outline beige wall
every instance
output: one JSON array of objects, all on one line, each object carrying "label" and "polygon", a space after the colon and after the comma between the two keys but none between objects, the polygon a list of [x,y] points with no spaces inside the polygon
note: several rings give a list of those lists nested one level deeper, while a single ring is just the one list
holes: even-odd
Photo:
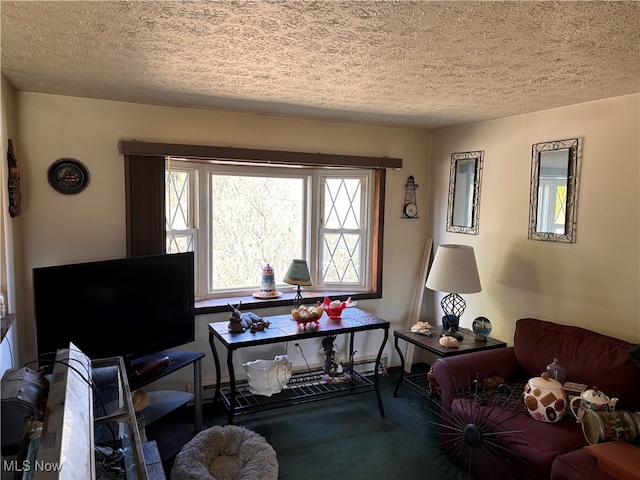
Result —
[{"label": "beige wall", "polygon": [[[20,363],[30,360],[33,353],[33,329],[31,271],[34,267],[124,256],[125,244],[123,160],[116,148],[120,139],[383,156],[403,157],[404,169],[388,173],[386,211],[383,299],[362,302],[362,307],[392,322],[391,330],[405,326],[415,293],[419,266],[426,234],[434,234],[434,243],[463,243],[475,246],[484,291],[466,297],[468,306],[462,322],[467,327],[475,316],[484,315],[493,320],[494,336],[510,342],[516,318],[529,316],[582,326],[633,341],[640,341],[640,323],[638,313],[640,262],[639,258],[640,94],[428,133],[420,130],[373,127],[133,104],[20,92],[15,93],[15,145],[21,163],[23,200],[19,240],[23,251],[22,270],[25,314],[21,319],[25,347]],[[527,241],[530,162],[531,144],[579,136],[583,146],[577,221],[577,241],[574,245]],[[480,149],[485,153],[479,236],[444,233],[450,153]],[[86,164],[92,177],[88,189],[76,196],[59,195],[47,183],[46,170],[59,157],[74,157]],[[207,322],[227,319],[226,314],[197,317],[196,342],[184,348],[204,351],[203,379],[213,379],[213,364],[207,341]],[[400,218],[407,176],[416,177],[420,219],[408,220]],[[356,343],[359,354],[374,354],[381,338],[375,334],[363,334]],[[157,388],[181,388],[191,379],[189,370],[160,382]],[[426,319],[440,318],[439,305],[435,313],[430,291],[425,292]],[[302,345],[311,363],[319,359],[317,344]],[[399,363],[390,341],[385,350],[393,366]],[[238,359],[238,363],[282,352],[259,353]],[[264,315],[284,312],[273,309],[259,312]],[[3,121],[7,113],[3,98]]]},{"label": "beige wall", "polygon": [[[6,304],[7,312],[16,314],[16,318],[21,318],[23,312],[21,291],[16,286],[15,278],[19,275],[20,244],[13,239],[18,237],[21,217],[11,217],[8,212],[8,189],[6,188],[8,179],[8,168],[6,157],[9,138],[13,141],[15,153],[15,125],[14,92],[4,76],[0,76],[1,93],[0,132],[0,144],[3,150],[2,156],[3,160],[0,164],[0,183],[2,187],[0,197],[0,255],[0,289],[6,296]],[[5,370],[19,365],[20,354],[22,347],[19,331],[20,326],[15,322],[8,332],[1,346],[0,353],[0,376]],[[21,167],[21,163],[18,158],[18,166]]]},{"label": "beige wall", "polygon": [[[21,240],[23,244],[26,303],[32,303],[31,269],[35,267],[125,256],[124,158],[118,154],[118,141],[132,139],[155,142],[203,144],[267,149],[398,157],[404,158],[404,169],[388,172],[385,221],[383,299],[360,302],[364,308],[392,322],[392,329],[403,326],[413,298],[428,220],[427,194],[430,141],[428,132],[418,130],[372,127],[215,112],[203,110],[152,106],[41,94],[19,92],[16,96],[18,143],[23,162],[23,227]],[[90,170],[90,185],[78,195],[60,195],[48,185],[46,174],[48,167],[59,157],[73,157],[83,162]],[[201,316],[197,318],[197,342],[184,348],[204,351],[208,357],[203,363],[203,379],[213,379],[213,364],[207,339],[207,323],[213,321],[228,320],[227,314]],[[420,186],[417,192],[420,216],[417,220],[401,219],[405,185],[408,175],[413,175]],[[361,355],[377,353],[382,337],[380,332],[360,334],[356,348]],[[317,342],[303,347],[309,362],[319,361]],[[33,314],[29,311],[25,318],[29,347],[33,347]],[[170,379],[182,388],[190,372],[185,372],[184,378],[173,374]],[[269,311],[259,310],[260,315],[285,313],[286,309]],[[244,361],[255,360],[257,354],[248,354]],[[386,352],[393,356],[393,349],[389,341]],[[60,299],[62,312],[68,299]]]},{"label": "beige wall", "polygon": [[[11,250],[6,239],[13,229],[13,225],[19,221],[9,218],[7,212],[9,197],[9,191],[2,187],[0,199],[0,208],[2,212],[0,216],[0,291],[4,292],[7,296],[6,300],[9,313],[16,313],[15,291],[9,281],[7,273],[7,263],[13,264],[13,255],[8,254]],[[1,109],[0,116],[0,144],[4,150],[8,147],[8,139],[13,138],[14,128],[13,90],[4,76],[0,76]],[[20,349],[18,343],[17,326],[12,326],[0,347],[0,375],[4,374],[5,370],[14,367],[13,354],[17,360]],[[8,166],[6,160],[0,163],[0,185],[7,185]],[[10,297],[7,290],[13,290]],[[2,153],[5,159],[6,153]]]},{"label": "beige wall", "polygon": [[[512,339],[516,319],[531,317],[580,326],[634,342],[640,342],[640,259],[640,196],[640,94],[626,96],[477,124],[433,131],[431,188],[434,217],[434,244],[458,243],[475,246],[483,292],[465,296],[468,306],[461,323],[468,327],[475,316],[486,316],[493,322],[493,335],[506,341]],[[582,152],[577,209],[577,234],[575,245],[527,240],[531,147],[535,143],[576,137],[580,139]],[[484,149],[484,166],[480,207],[479,236],[446,233],[447,191],[451,153]]]}]

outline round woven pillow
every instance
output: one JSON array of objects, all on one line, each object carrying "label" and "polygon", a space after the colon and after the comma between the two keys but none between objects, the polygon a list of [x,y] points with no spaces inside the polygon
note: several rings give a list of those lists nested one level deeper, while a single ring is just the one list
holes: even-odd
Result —
[{"label": "round woven pillow", "polygon": [[171,480],[277,480],[279,469],[276,453],[272,446],[260,435],[243,427],[233,426],[214,426],[199,433],[183,447],[176,457],[171,472]]}]

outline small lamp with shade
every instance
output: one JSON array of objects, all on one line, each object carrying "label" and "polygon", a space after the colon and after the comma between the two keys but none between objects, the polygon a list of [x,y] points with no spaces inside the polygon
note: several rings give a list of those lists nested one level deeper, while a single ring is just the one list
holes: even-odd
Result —
[{"label": "small lamp with shade", "polygon": [[441,300],[441,306],[444,313],[443,324],[448,323],[449,327],[442,335],[451,336],[459,340],[464,339],[458,331],[459,321],[466,307],[466,303],[459,293],[476,293],[482,291],[473,247],[465,245],[445,244],[439,246],[436,252],[433,263],[426,282],[426,287],[432,290],[450,293]]}]

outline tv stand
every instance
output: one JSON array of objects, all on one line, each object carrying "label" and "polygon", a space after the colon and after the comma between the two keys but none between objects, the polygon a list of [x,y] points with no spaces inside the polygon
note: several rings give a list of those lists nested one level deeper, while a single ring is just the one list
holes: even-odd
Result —
[{"label": "tv stand", "polygon": [[154,378],[161,374],[170,366],[171,362],[169,355],[159,355],[152,358],[144,363],[141,362],[137,369],[132,366],[128,376],[130,380],[141,377],[152,377]]},{"label": "tv stand", "polygon": [[[194,393],[182,391],[151,391],[147,393],[151,399],[151,404],[141,411],[145,424],[149,437],[157,442],[162,460],[166,460],[177,454],[176,447],[182,442],[176,442],[176,435],[184,437],[185,443],[195,434],[202,430],[202,393],[201,360],[205,355],[203,352],[166,350],[132,360],[127,363],[127,374],[131,391],[141,388],[193,363]],[[193,427],[184,424],[180,425],[173,424],[166,426],[172,430],[167,432],[164,425],[152,424],[172,411],[184,405],[194,399],[194,418]]]}]

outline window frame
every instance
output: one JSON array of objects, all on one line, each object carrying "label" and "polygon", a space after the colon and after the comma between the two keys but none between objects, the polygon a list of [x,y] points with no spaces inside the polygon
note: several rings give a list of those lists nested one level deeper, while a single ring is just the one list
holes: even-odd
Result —
[{"label": "window frame", "polygon": [[[249,167],[245,165],[236,165],[195,162],[189,159],[168,157],[166,163],[167,173],[171,171],[189,172],[190,194],[189,224],[194,227],[185,231],[189,233],[195,233],[193,244],[197,263],[202,274],[197,277],[197,291],[201,292],[199,300],[242,297],[251,295],[258,285],[228,289],[222,288],[216,289],[211,286],[211,270],[213,262],[211,257],[210,240],[213,230],[210,217],[214,207],[209,193],[214,176],[232,176],[294,178],[303,181],[303,210],[305,214],[302,232],[301,258],[307,259],[311,272],[312,282],[316,289],[331,290],[337,292],[346,291],[351,293],[368,291],[371,275],[369,261],[373,236],[371,232],[371,213],[373,206],[373,195],[370,191],[370,185],[374,176],[371,169],[330,169],[261,167]],[[358,273],[359,281],[353,283],[327,282],[323,281],[323,233],[348,233],[354,229],[338,229],[325,227],[324,218],[327,214],[324,210],[327,191],[325,187],[327,179],[355,179],[360,182],[359,193],[359,216],[358,221],[360,228],[355,230],[360,236],[357,255],[361,263]],[[171,230],[176,233],[182,230]],[[258,172],[256,168],[264,168]],[[172,234],[167,229],[167,235]]]},{"label": "window frame", "polygon": [[[314,235],[318,244],[323,238],[322,231],[334,231],[343,233],[352,230],[364,231],[359,247],[361,260],[368,262],[372,254],[372,244],[374,239],[372,219],[373,215],[375,193],[372,188],[374,181],[374,175],[372,169],[354,169],[336,176],[333,170],[326,171],[318,170],[316,183],[318,190],[318,210],[317,235]],[[325,182],[326,178],[356,178],[361,181],[360,192],[360,229],[332,229],[325,227],[324,210],[326,196]],[[315,249],[316,254],[315,258],[317,277],[314,282],[320,288],[331,289],[340,283],[326,282],[322,281],[322,273],[319,266],[323,264],[323,256],[324,248],[319,243]],[[364,267],[361,271],[361,279],[357,284],[351,283],[351,291],[365,291],[371,282],[372,268]],[[342,284],[339,290],[347,290],[346,284]]]},{"label": "window frame", "polygon": [[[212,226],[210,221],[211,201],[207,193],[211,187],[210,184],[212,175],[231,175],[265,177],[286,177],[303,179],[304,185],[304,209],[308,212],[310,208],[312,173],[307,169],[303,169],[304,174],[300,176],[300,170],[296,169],[295,172],[289,168],[277,169],[277,174],[264,172],[257,174],[245,165],[231,165],[227,164],[220,166],[212,162],[203,166],[202,170],[206,185],[200,190],[202,205],[206,205],[206,211],[202,212],[200,218],[206,230],[205,234],[207,241],[201,241],[201,246],[200,254],[206,264],[202,286],[206,285],[206,293],[202,295],[202,300],[234,298],[242,298],[250,296],[259,286],[257,282],[255,286],[232,290],[226,290],[227,296],[224,289],[212,290],[210,283],[210,270],[212,266],[211,252],[209,248],[209,242],[212,232]],[[309,238],[312,236],[307,228],[302,231],[302,254],[305,259],[310,251]],[[276,167],[261,167],[265,168],[278,168]]]},{"label": "window frame", "polygon": [[[296,166],[311,166],[331,168],[355,167],[374,169],[372,227],[372,273],[368,292],[353,292],[352,299],[382,298],[382,281],[386,172],[387,168],[402,169],[402,158],[376,157],[300,152],[280,151],[226,147],[141,142],[121,140],[118,145],[120,154],[124,156],[125,168],[126,234],[126,246],[127,256],[161,254],[166,251],[164,182],[165,160],[167,156],[190,158],[206,162],[237,162],[241,164],[266,163]],[[244,305],[250,304],[254,309],[281,306],[290,306],[293,295],[286,294],[278,299],[267,300],[245,297],[227,300],[232,301],[242,300]],[[228,312],[228,305],[224,300],[214,301],[200,301],[196,303],[196,314]],[[324,295],[332,296],[332,291],[315,292],[307,291],[307,301],[321,300]]]}]

